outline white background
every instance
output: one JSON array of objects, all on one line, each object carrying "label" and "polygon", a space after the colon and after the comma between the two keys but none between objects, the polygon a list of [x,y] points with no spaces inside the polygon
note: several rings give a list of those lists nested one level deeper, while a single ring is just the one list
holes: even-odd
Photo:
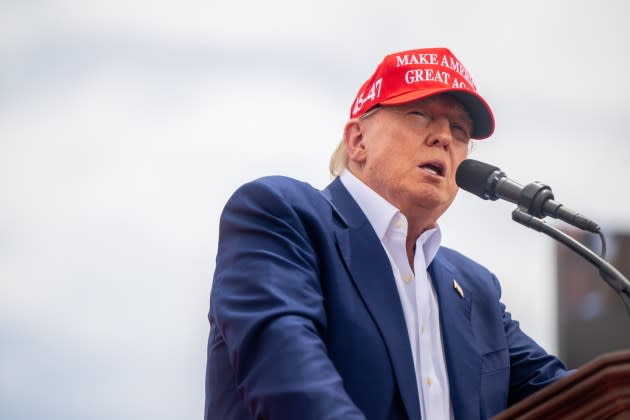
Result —
[{"label": "white background", "polygon": [[[477,144],[472,157],[493,163],[521,182],[540,180],[552,186],[557,199],[599,221],[607,229],[627,229],[630,224],[630,178],[627,171],[630,156],[629,7],[626,1],[405,1],[393,2],[357,1],[154,1],[4,0],[0,6],[0,419],[193,419],[202,418],[208,302],[221,208],[233,190],[245,181],[272,173],[293,176],[322,188],[328,183],[327,160],[339,139],[356,91],[386,54],[412,48],[446,46],[454,52],[472,74],[478,88],[494,109],[497,125],[494,137]],[[503,281],[504,301],[526,331],[552,352],[557,349],[555,329],[555,267],[552,241],[511,221],[508,202],[489,203],[462,192],[442,221],[445,242],[487,265]]]}]

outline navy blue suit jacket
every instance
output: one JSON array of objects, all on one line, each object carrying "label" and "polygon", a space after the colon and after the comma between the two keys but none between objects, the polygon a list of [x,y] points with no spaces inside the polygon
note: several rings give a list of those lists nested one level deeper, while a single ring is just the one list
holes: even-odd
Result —
[{"label": "navy blue suit jacket", "polygon": [[[227,203],[221,218],[218,254],[211,294],[205,413],[207,419],[419,419],[421,415],[411,350],[403,314],[390,263],[375,231],[338,178],[323,191],[285,177],[267,177],[242,186]],[[455,251],[441,247],[429,269],[439,302],[442,337],[455,419],[488,418],[566,374],[565,366],[525,335],[500,302],[500,284],[488,270]],[[453,289],[453,279],[462,286],[464,298]]]}]

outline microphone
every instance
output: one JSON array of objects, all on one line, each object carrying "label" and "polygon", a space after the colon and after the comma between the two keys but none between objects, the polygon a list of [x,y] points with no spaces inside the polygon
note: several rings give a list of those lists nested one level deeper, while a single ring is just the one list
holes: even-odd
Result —
[{"label": "microphone", "polygon": [[584,230],[595,233],[599,232],[600,228],[595,222],[555,201],[550,187],[539,182],[534,182],[524,186],[508,178],[505,173],[498,168],[483,162],[471,159],[466,159],[459,166],[456,173],[456,182],[459,187],[486,200],[496,200],[500,198],[518,205],[520,209],[533,216],[541,218],[547,216],[556,218]]}]

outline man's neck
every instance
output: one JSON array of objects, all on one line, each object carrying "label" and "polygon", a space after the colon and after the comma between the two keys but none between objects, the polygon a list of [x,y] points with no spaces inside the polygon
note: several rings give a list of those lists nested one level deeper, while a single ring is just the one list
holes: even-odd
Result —
[{"label": "man's neck", "polygon": [[412,210],[401,208],[381,194],[368,183],[361,175],[360,171],[348,167],[348,171],[363,184],[399,210],[404,215],[407,220],[408,226],[406,240],[406,250],[408,259],[411,267],[413,268],[413,264],[415,253],[415,243],[422,233],[437,226],[437,219],[435,215],[435,211],[431,209],[416,209]]},{"label": "man's neck", "polygon": [[412,238],[414,242],[425,231],[434,228],[437,224],[437,220],[440,215],[436,216],[436,210],[432,209],[414,208],[414,210],[402,208],[398,205],[390,200],[376,189],[362,176],[361,171],[349,166],[347,170],[352,173],[355,177],[386,200],[395,207],[407,218],[408,224],[408,230],[407,239]]}]

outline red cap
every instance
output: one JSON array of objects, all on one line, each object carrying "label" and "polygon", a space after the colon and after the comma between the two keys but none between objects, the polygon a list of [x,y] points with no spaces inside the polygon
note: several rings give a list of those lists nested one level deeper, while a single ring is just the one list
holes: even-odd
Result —
[{"label": "red cap", "polygon": [[493,114],[487,102],[477,93],[476,88],[470,74],[455,56],[447,48],[431,48],[405,51],[388,55],[379,65],[373,75],[362,85],[351,108],[350,118],[357,118],[376,105],[396,105],[410,102],[443,93],[448,93],[455,97],[465,108],[474,122],[473,132],[471,137],[475,139],[483,139],[489,137],[493,132],[495,127]]}]

